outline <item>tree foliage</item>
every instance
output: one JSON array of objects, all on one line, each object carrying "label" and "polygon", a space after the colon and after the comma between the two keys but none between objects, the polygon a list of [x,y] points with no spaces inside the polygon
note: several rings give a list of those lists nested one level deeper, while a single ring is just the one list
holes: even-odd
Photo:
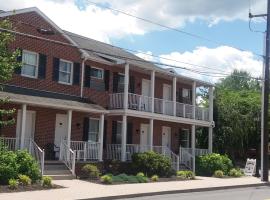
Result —
[{"label": "tree foliage", "polygon": [[214,93],[214,119],[216,123],[216,126],[214,130],[214,147],[220,152],[229,154],[231,158],[245,158],[248,149],[256,147],[259,129],[260,105],[261,104],[260,97],[260,85],[257,80],[250,78],[250,76],[247,72],[241,71],[234,71],[231,75],[221,80],[221,82],[216,85]]},{"label": "tree foliage", "polygon": [[[14,41],[15,39],[15,35],[9,32],[1,31],[0,34],[0,87],[1,91],[3,88],[3,83],[4,83],[12,78],[12,75],[15,69],[21,66],[21,65],[22,64],[17,61],[17,57],[19,56],[19,50],[11,51],[9,48],[10,43]],[[3,98],[5,99],[0,99],[0,127],[8,125],[14,123],[14,119],[12,117],[15,111],[14,109],[10,109],[10,110],[3,109],[3,104],[7,103],[8,99],[9,98]],[[9,20],[3,20],[1,21],[0,22],[0,27],[6,29],[12,29],[12,25]]]}]

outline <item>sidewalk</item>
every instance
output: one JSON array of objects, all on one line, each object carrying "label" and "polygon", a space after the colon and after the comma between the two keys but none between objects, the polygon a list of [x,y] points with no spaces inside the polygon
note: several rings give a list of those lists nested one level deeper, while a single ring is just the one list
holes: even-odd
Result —
[{"label": "sidewalk", "polygon": [[189,192],[194,191],[206,190],[218,188],[231,187],[245,187],[264,184],[259,178],[251,177],[235,178],[231,178],[221,179],[209,177],[196,177],[200,180],[182,181],[167,182],[151,183],[133,184],[111,185],[103,185],[91,183],[85,181],[77,180],[64,180],[54,181],[54,183],[63,186],[67,188],[49,190],[28,192],[10,193],[4,193],[0,194],[0,199],[3,200],[47,200],[58,200],[63,199],[68,200],[73,199],[104,198],[112,199],[113,196],[135,196],[152,193],[156,194],[161,193]]}]

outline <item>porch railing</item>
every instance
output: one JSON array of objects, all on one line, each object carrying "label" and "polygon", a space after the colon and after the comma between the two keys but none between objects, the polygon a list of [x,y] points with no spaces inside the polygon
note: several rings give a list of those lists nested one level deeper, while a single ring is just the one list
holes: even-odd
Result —
[{"label": "porch railing", "polygon": [[6,137],[0,137],[0,147],[2,144],[2,148],[3,147],[10,151],[14,151],[18,149],[19,149],[19,142],[18,138]]},{"label": "porch railing", "polygon": [[[152,146],[152,149],[150,145],[129,144],[126,145],[126,146],[126,159],[127,161],[131,161],[132,159],[132,155],[135,153],[137,153],[149,151],[151,150],[157,153],[161,154],[170,158],[171,160],[172,165],[173,169],[178,170],[179,170],[179,156],[172,152],[168,147],[164,146]],[[121,160],[121,144],[108,144],[107,147],[107,159],[114,160]]]},{"label": "porch railing", "polygon": [[59,155],[60,160],[62,160],[70,171],[73,173],[71,174],[75,176],[75,160],[76,152],[75,152],[70,148],[69,147],[66,141],[64,140],[62,140],[60,146],[60,157]]},{"label": "porch railing", "polygon": [[44,173],[44,165],[45,151],[40,148],[33,139],[29,139],[29,153],[35,158],[38,163],[40,167],[41,174],[43,175]]},{"label": "porch railing", "polygon": [[[188,148],[180,147],[179,150],[180,164],[183,164],[190,169],[194,168],[193,167],[193,161],[192,148]],[[209,152],[209,150],[207,149],[200,149],[196,148],[195,151],[195,156],[199,156],[208,154]]]},{"label": "porch railing", "polygon": [[[176,102],[176,116],[185,118],[201,120],[205,121],[209,121],[209,109],[196,106],[195,109],[195,117],[194,114],[194,106],[190,104],[187,104]],[[152,98],[147,96],[140,95],[131,93],[129,93],[128,96],[128,108],[134,110],[149,112],[152,112]],[[174,103],[173,101],[156,98],[154,98],[154,113],[162,114],[167,115],[173,116],[174,114]],[[110,95],[109,109],[123,109],[124,105],[124,93],[114,93]]]},{"label": "porch railing", "polygon": [[95,142],[79,141],[70,141],[70,147],[76,154],[75,156],[76,160],[85,160],[83,161],[90,160],[98,160],[99,158],[99,151],[100,143]]}]

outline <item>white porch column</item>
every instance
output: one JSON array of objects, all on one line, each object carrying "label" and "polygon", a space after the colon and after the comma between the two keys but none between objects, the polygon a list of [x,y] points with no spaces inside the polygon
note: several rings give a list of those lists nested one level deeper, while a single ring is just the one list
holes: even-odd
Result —
[{"label": "white porch column", "polygon": [[25,139],[26,127],[26,123],[27,109],[27,105],[25,104],[22,105],[21,121],[21,128],[20,143],[20,149],[23,149],[25,145]]},{"label": "white porch column", "polygon": [[[213,122],[213,87],[209,87],[209,121],[212,122]],[[209,153],[212,153],[213,149],[213,127],[209,127],[208,130],[208,147]]]},{"label": "white porch column", "polygon": [[153,124],[154,120],[152,119],[150,119],[149,126],[149,141],[150,149],[153,150]]},{"label": "white porch column", "polygon": [[173,95],[173,115],[176,116],[176,90],[177,82],[177,78],[175,75],[173,78],[173,91],[172,89]]},{"label": "white porch column", "polygon": [[125,70],[124,85],[124,100],[123,98],[124,102],[124,109],[128,109],[128,98],[129,82],[129,65],[127,62],[125,65]]},{"label": "white porch column", "polygon": [[68,114],[67,112],[68,116],[67,131],[67,143],[69,149],[70,147],[71,135],[72,121],[72,110],[68,110]]},{"label": "white porch column", "polygon": [[193,110],[192,115],[193,113],[193,118],[196,119],[196,115],[195,117],[196,111],[196,82],[194,81],[192,85],[192,100]]},{"label": "white porch column", "polygon": [[195,136],[196,129],[195,125],[192,125],[191,137],[192,141],[191,140],[192,155],[192,170],[195,174],[195,150],[196,146],[195,144],[195,140],[196,134]]},{"label": "white porch column", "polygon": [[155,95],[154,97],[155,93],[155,71],[153,71],[155,70],[151,71],[151,112],[154,113],[154,99]]},{"label": "white porch column", "polygon": [[122,124],[122,130],[121,145],[121,161],[124,161],[122,162],[126,161],[126,150],[127,134],[127,116],[125,115],[123,115]]},{"label": "white porch column", "polygon": [[102,161],[103,157],[103,146],[104,130],[104,115],[103,113],[100,117],[99,124],[99,161]]}]

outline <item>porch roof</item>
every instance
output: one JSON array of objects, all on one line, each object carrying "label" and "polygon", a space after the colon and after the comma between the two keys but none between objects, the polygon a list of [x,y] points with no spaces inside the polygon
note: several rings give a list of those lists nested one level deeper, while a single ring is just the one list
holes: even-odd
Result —
[{"label": "porch roof", "polygon": [[28,95],[18,94],[7,92],[0,92],[0,98],[8,98],[10,102],[15,103],[26,104],[34,106],[46,107],[51,108],[58,109],[71,110],[83,112],[99,113],[103,113],[104,114],[109,112],[102,107],[98,105],[87,103],[78,102],[76,101],[59,99],[35,96]]}]

